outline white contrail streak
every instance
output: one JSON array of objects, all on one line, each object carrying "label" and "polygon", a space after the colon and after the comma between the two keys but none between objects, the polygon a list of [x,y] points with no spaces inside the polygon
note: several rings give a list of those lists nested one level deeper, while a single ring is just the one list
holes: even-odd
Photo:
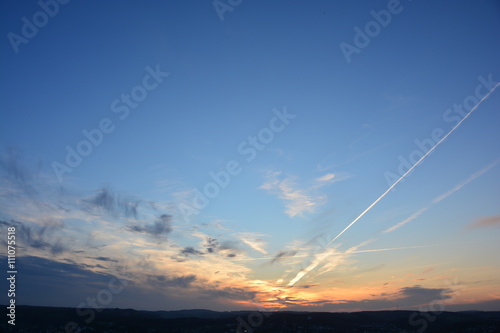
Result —
[{"label": "white contrail streak", "polygon": [[[399,250],[410,249],[427,247],[431,246],[435,246],[437,245],[432,245],[426,246],[428,245],[424,246],[418,246],[402,247],[396,248],[374,249],[354,251],[348,252],[355,254],[360,253],[377,252],[386,251]],[[265,260],[269,260],[272,258],[266,257],[260,257],[256,258],[246,258],[234,259],[230,259],[230,261],[248,261]],[[310,255],[306,254],[302,254],[304,255],[288,256],[284,256],[279,258],[301,258],[310,257]]]},{"label": "white contrail streak", "polygon": [[469,183],[482,175],[498,164],[500,162],[500,158],[496,160],[482,169],[478,171],[465,180],[458,184],[454,187],[445,193],[436,198],[432,201],[432,204],[438,203],[454,193]]},{"label": "white contrail streak", "polygon": [[427,206],[422,208],[404,220],[393,226],[382,232],[384,233],[388,233],[393,231],[412,221],[413,220],[429,209],[431,205],[429,205]]},{"label": "white contrail streak", "polygon": [[491,94],[500,84],[498,83],[467,113],[441,140],[440,140],[428,151],[410,168],[378,198],[369,206],[357,217],[343,230],[334,238],[326,245],[328,246],[337,239],[345,232],[363,216],[369,211],[382,199],[402,180],[418,165],[431,153],[450,135],[472,114],[484,100],[488,98]]},{"label": "white contrail streak", "polygon": [[351,252],[355,254],[360,253],[379,252],[385,251],[402,250],[408,249],[423,248],[433,247],[439,245],[422,245],[420,246],[401,247],[395,248],[376,249],[363,250],[355,251]]},{"label": "white contrail streak", "polygon": [[386,230],[382,233],[388,233],[393,231],[412,221],[426,211],[433,205],[438,203],[456,192],[469,183],[482,175],[495,166],[500,162],[500,158],[472,175],[468,178],[455,186],[451,189],[432,200],[432,202],[411,215],[411,216]]},{"label": "white contrail streak", "polygon": [[[381,195],[358,216],[346,227],[335,237],[330,241],[328,243],[325,247],[327,247],[336,240],[344,233],[362,217],[368,212],[381,200],[402,180],[418,165],[430,154],[460,126],[479,106],[484,100],[488,98],[491,94],[500,84],[499,82],[465,115],[443,138],[442,138],[428,151],[393,184]],[[299,272],[295,278],[288,285],[292,285],[299,281],[302,277],[306,275],[311,269],[316,267],[320,263],[314,262],[306,270]],[[426,209],[422,211],[417,212],[417,214],[423,213]]]}]

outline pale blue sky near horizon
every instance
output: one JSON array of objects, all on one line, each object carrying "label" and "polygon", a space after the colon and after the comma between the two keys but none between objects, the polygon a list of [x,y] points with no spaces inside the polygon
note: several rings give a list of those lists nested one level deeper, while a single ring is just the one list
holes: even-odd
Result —
[{"label": "pale blue sky near horizon", "polygon": [[[457,122],[446,122],[442,114],[474,93],[482,78],[500,81],[500,19],[500,3],[493,1],[400,1],[401,10],[348,64],[339,45],[344,42],[354,45],[355,26],[362,28],[373,19],[369,12],[387,9],[388,1],[337,2],[325,1],[244,1],[220,20],[211,1],[81,2],[74,0],[60,7],[58,13],[15,53],[7,35],[10,31],[20,35],[23,15],[30,19],[40,8],[36,1],[1,2],[0,25],[2,35],[0,140],[5,151],[11,147],[19,153],[18,163],[37,176],[30,180],[52,204],[64,206],[56,191],[64,188],[83,201],[93,197],[102,186],[144,203],[153,202],[172,217],[171,248],[198,246],[189,231],[220,223],[224,228],[205,232],[220,237],[252,237],[248,244],[259,244],[266,249],[250,248],[247,259],[270,256],[321,235],[336,235],[387,189],[386,172],[398,173],[399,155],[406,159],[418,148],[414,141],[429,139],[434,128],[449,132]],[[377,236],[371,248],[432,246],[409,253],[384,253],[386,262],[407,262],[412,255],[422,265],[447,261],[468,269],[474,262],[499,267],[491,250],[497,251],[498,227],[470,229],[470,225],[482,218],[499,216],[500,169],[497,164],[393,233],[379,234],[425,206],[487,166],[498,162],[500,147],[500,91],[495,91],[406,179],[336,241],[343,250]],[[243,170],[191,220],[183,220],[174,207],[192,200],[193,190],[211,181],[209,173],[222,170],[228,161],[237,160]],[[59,183],[50,165],[55,161],[64,163],[67,145],[74,148],[84,137],[81,131],[96,128],[103,117],[111,119],[116,128]],[[148,66],[170,74],[122,121],[112,110],[110,103],[143,82]],[[268,126],[276,110],[285,109],[296,117],[249,163],[238,151],[238,145]],[[45,217],[62,221],[72,238],[81,231],[81,245],[90,240],[92,234],[112,230],[93,213],[83,210],[88,216],[43,213]],[[21,221],[20,202],[2,195],[0,219]],[[278,271],[248,261],[251,279],[270,279]],[[131,238],[124,224],[117,228],[125,235],[120,242]],[[333,182],[318,180],[333,173]],[[360,260],[359,267],[373,264]],[[16,186],[6,180],[2,187]],[[436,246],[442,251],[435,260]],[[388,264],[388,276],[395,268]],[[144,221],[152,212],[141,215]]]}]

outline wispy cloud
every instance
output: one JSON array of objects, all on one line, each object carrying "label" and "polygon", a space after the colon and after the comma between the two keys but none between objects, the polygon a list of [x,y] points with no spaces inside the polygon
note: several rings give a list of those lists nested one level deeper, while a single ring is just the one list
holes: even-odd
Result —
[{"label": "wispy cloud", "polygon": [[96,195],[89,199],[84,200],[85,203],[92,208],[102,209],[107,212],[111,214],[118,215],[122,215],[126,217],[132,217],[137,218],[138,212],[138,208],[140,201],[125,197],[116,193],[109,188],[101,188]]},{"label": "wispy cloud", "polygon": [[[307,267],[296,274],[296,275],[288,284],[289,287],[293,286],[299,281],[307,274],[313,270],[325,260],[332,255],[337,253],[337,250],[334,248],[329,248],[319,253],[315,254],[311,263]],[[330,263],[331,266],[336,267],[341,260],[339,255],[338,257],[337,255],[335,263]]]},{"label": "wispy cloud", "polygon": [[[205,241],[202,246],[205,247],[206,251],[205,253],[210,254],[217,254],[219,253],[225,255],[226,257],[233,258],[239,253],[244,252],[238,248],[236,242],[228,240],[220,240],[209,236],[205,237]],[[250,240],[246,240],[250,242]]]},{"label": "wispy cloud", "polygon": [[315,208],[319,204],[320,198],[315,198],[305,192],[307,191],[298,188],[293,178],[288,178],[280,179],[280,172],[272,172],[268,174],[268,181],[261,186],[260,188],[268,191],[277,194],[279,198],[284,200],[286,202],[285,206],[286,208],[285,213],[291,217],[299,216],[305,213],[310,213],[314,212]]},{"label": "wispy cloud", "polygon": [[135,224],[128,226],[128,230],[132,232],[145,233],[157,237],[167,236],[172,230],[172,216],[167,214],[162,214],[157,220],[150,224],[143,225]]},{"label": "wispy cloud", "polygon": [[204,246],[206,247],[207,253],[214,253],[219,245],[219,241],[217,239],[210,237],[208,237]]},{"label": "wispy cloud", "polygon": [[20,150],[10,147],[0,154],[0,170],[4,179],[9,183],[9,185],[16,188],[26,195],[34,195],[38,193],[35,187],[35,181],[38,177],[38,174],[26,168],[22,163]]},{"label": "wispy cloud", "polygon": [[170,277],[163,275],[148,275],[148,281],[150,285],[153,285],[158,288],[172,287],[175,288],[187,288],[191,286],[191,284],[198,278],[194,274],[189,275],[176,277]]},{"label": "wispy cloud", "polygon": [[15,221],[9,223],[5,221],[0,221],[0,225],[9,226],[15,226],[17,232],[18,246],[25,246],[32,249],[47,250],[50,254],[55,255],[61,254],[68,250],[69,246],[64,242],[62,237],[58,233],[63,229],[64,225],[62,222],[54,220],[47,221],[43,221],[41,226],[37,225],[32,226],[21,222]]},{"label": "wispy cloud", "polygon": [[500,215],[496,215],[498,216],[483,217],[478,219],[472,223],[467,227],[471,228],[475,228],[496,227],[500,227]]},{"label": "wispy cloud", "polygon": [[[344,252],[339,251],[337,248],[332,247],[328,247],[319,252],[314,254],[311,262],[308,266],[297,273],[294,278],[289,281],[288,285],[289,287],[293,286],[309,273],[317,267],[324,263],[322,270],[319,274],[323,274],[328,272],[334,269],[338,266],[346,262],[347,259],[360,248],[372,242],[375,239],[371,239],[350,248]],[[329,259],[328,261],[325,259]]]},{"label": "wispy cloud", "polygon": [[98,256],[100,257],[89,257],[87,258],[94,259],[100,261],[113,262],[117,262],[119,261],[108,257]]},{"label": "wispy cloud", "polygon": [[273,264],[282,260],[285,258],[289,258],[295,256],[297,252],[298,251],[289,251],[281,250],[283,251],[279,251],[271,260],[270,263]]},{"label": "wispy cloud", "polygon": [[239,236],[240,240],[247,245],[256,251],[257,251],[266,255],[269,253],[265,250],[265,245],[266,245],[264,241],[261,237],[262,237],[262,235],[251,233],[240,233]]},{"label": "wispy cloud", "polygon": [[[234,259],[248,259],[247,252],[256,252],[268,256],[266,235],[251,233],[236,233],[216,220],[194,226],[179,225],[165,202],[159,202],[116,191],[110,186],[91,191],[68,181],[61,185],[51,179],[50,175],[36,174],[23,165],[16,154],[3,154],[0,169],[0,204],[2,208],[0,226],[2,230],[15,222],[20,249],[25,247],[32,255],[59,260],[63,263],[78,263],[79,268],[88,272],[92,276],[109,274],[113,267],[122,266],[124,262],[131,260],[134,285],[126,290],[134,291],[140,285],[149,288],[148,283],[158,287],[159,298],[174,297],[174,290],[180,289],[195,302],[199,294],[217,296],[225,307],[230,303],[241,306],[241,300],[250,301],[264,287],[252,285],[249,275],[252,269]],[[213,299],[206,306],[215,303]],[[206,235],[201,230],[211,232]],[[163,243],[168,237],[168,243]],[[5,246],[5,240],[0,241]]]},{"label": "wispy cloud", "polygon": [[318,184],[322,184],[329,183],[334,180],[335,176],[336,178],[335,174],[331,173],[328,173],[323,176],[316,178],[315,180]]},{"label": "wispy cloud", "polygon": [[202,255],[205,253],[198,250],[197,250],[190,246],[183,248],[180,252],[180,254],[187,257],[191,255]]}]

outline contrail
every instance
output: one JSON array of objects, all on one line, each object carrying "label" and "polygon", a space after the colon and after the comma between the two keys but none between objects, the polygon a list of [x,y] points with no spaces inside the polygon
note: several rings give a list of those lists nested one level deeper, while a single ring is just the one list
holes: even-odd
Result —
[{"label": "contrail", "polygon": [[474,180],[482,175],[497,165],[500,161],[500,159],[498,159],[488,165],[475,173],[465,180],[458,184],[454,187],[445,193],[436,198],[432,201],[432,204],[438,203],[462,188],[462,187],[466,185],[470,182]]},{"label": "contrail", "polygon": [[343,230],[334,238],[326,245],[328,246],[337,239],[345,232],[363,216],[369,211],[381,200],[402,180],[418,165],[431,153],[450,135],[472,114],[484,100],[488,98],[491,94],[500,84],[498,83],[467,113],[441,140],[440,140],[428,151],[407,171],[394,183],[378,198],[369,206],[357,217]]},{"label": "contrail", "polygon": [[382,233],[388,233],[393,231],[412,221],[426,211],[433,205],[438,203],[456,192],[469,183],[488,171],[499,163],[500,159],[497,160],[478,171],[465,180],[461,182],[455,186],[451,189],[432,200],[432,202],[411,215],[411,216],[386,230]]},{"label": "contrail", "polygon": [[397,229],[410,222],[419,216],[430,208],[430,205],[427,206],[422,208],[404,220],[382,232],[384,233],[388,233],[393,231]]},{"label": "contrail", "polygon": [[440,245],[422,245],[420,246],[401,247],[395,248],[376,249],[363,250],[355,251],[351,252],[354,253],[359,253],[378,252],[385,251],[402,250],[409,249],[422,248],[426,248],[431,247],[438,246]]},{"label": "contrail", "polygon": [[[402,180],[417,166],[430,154],[468,118],[479,106],[484,100],[488,98],[491,94],[500,84],[498,83],[465,115],[443,138],[442,138],[431,148],[411,167],[394,183],[381,195],[358,216],[346,227],[335,237],[325,246],[327,247],[337,239],[344,233],[362,217],[368,212],[381,200]],[[304,271],[298,273],[297,276],[289,283],[292,285],[299,281],[299,280],[313,268],[317,266],[317,263],[314,263]]]}]

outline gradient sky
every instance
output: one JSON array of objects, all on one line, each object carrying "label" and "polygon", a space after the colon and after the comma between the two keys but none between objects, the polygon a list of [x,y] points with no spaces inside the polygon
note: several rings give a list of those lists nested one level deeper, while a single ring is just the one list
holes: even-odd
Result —
[{"label": "gradient sky", "polygon": [[[34,32],[24,28],[31,38],[22,39],[24,24],[45,18],[37,1],[1,1],[1,84],[0,218],[2,234],[0,254],[7,255],[6,227],[17,226],[18,304],[76,307],[106,288],[114,275],[128,283],[105,307],[163,310],[198,308],[229,310],[261,308],[318,311],[347,311],[425,307],[440,299],[448,310],[500,310],[500,264],[498,260],[500,228],[500,90],[489,93],[500,79],[500,5],[497,1],[359,1],[244,1],[219,15],[211,1],[71,1],[63,5]],[[447,133],[451,134],[385,196],[380,196]],[[388,5],[394,12],[384,28],[374,23],[372,12],[387,11]],[[68,149],[75,150],[92,150],[72,167],[66,163]],[[90,146],[83,133],[100,127],[107,131]],[[368,40],[355,36],[367,26],[377,29]],[[345,57],[341,45],[357,46],[357,51]],[[214,183],[210,173],[222,173],[222,188]]]}]

